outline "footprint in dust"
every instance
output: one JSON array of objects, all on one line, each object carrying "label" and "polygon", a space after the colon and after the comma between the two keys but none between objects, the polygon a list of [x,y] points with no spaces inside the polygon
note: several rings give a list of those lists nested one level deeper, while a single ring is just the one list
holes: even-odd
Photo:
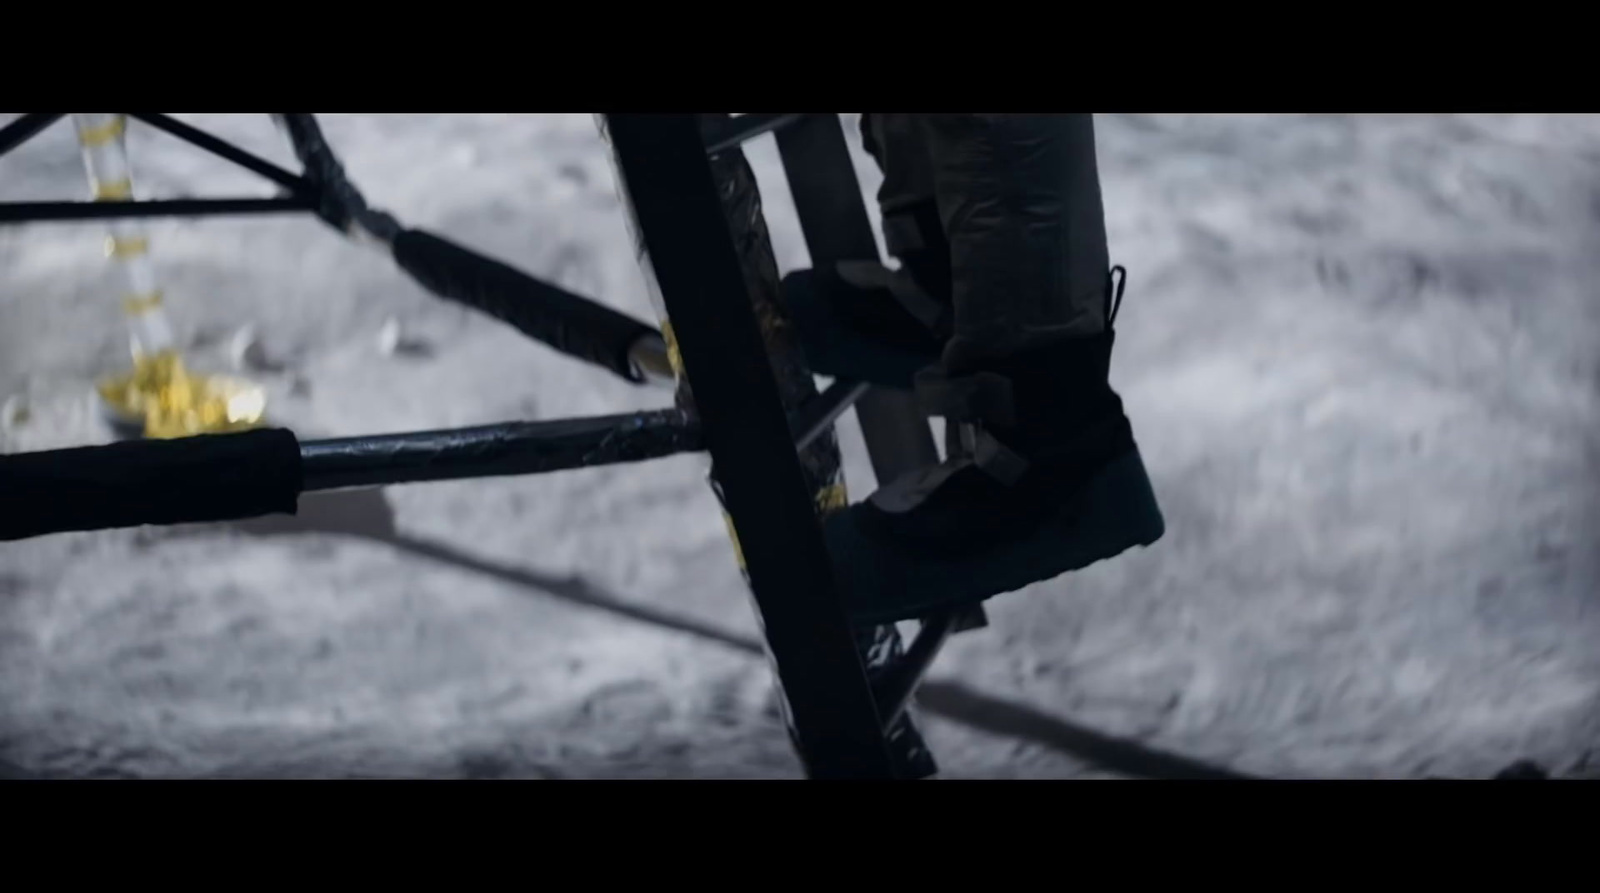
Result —
[{"label": "footprint in dust", "polygon": [[584,726],[607,725],[629,725],[650,726],[664,722],[672,717],[674,710],[660,686],[650,681],[641,679],[615,683],[604,686],[586,697],[575,711],[574,722]]},{"label": "footprint in dust", "polygon": [[1317,281],[1326,291],[1353,295],[1360,303],[1374,307],[1389,307],[1415,303],[1423,293],[1438,283],[1440,275],[1435,265],[1419,253],[1399,252],[1392,254],[1347,258],[1324,255],[1316,257],[1314,269]]}]

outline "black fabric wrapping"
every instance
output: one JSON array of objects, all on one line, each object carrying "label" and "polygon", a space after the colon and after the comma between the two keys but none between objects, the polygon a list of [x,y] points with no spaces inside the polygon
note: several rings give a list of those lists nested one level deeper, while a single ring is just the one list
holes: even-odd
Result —
[{"label": "black fabric wrapping", "polygon": [[642,383],[645,377],[634,368],[629,352],[641,336],[659,334],[655,329],[599,303],[534,278],[515,269],[426,232],[405,229],[391,215],[371,208],[349,179],[312,114],[279,114],[307,179],[317,190],[320,217],[339,230],[349,232],[353,225],[389,243],[398,265],[430,292],[486,313],[560,352],[607,369],[633,383]]},{"label": "black fabric wrapping", "polygon": [[298,441],[291,431],[276,429],[168,440],[134,441],[101,446],[0,456],[0,540],[15,540],[57,532],[240,519],[275,513],[294,513],[303,478]]},{"label": "black fabric wrapping", "polygon": [[402,228],[393,217],[370,207],[362,195],[349,180],[342,165],[327,142],[313,114],[278,114],[304,171],[304,177],[315,189],[318,202],[318,215],[336,229],[348,234],[351,225],[355,224],[387,242]]},{"label": "black fabric wrapping", "polygon": [[644,335],[657,334],[657,330],[599,303],[564,290],[424,231],[402,230],[393,240],[393,256],[403,269],[434,294],[470,306],[507,323],[527,335],[564,354],[601,366],[634,383],[643,380],[628,356],[633,345]]}]

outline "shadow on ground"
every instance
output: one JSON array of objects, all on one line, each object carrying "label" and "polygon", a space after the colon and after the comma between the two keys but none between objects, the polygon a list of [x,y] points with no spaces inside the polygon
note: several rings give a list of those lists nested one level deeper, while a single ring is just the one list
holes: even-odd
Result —
[{"label": "shadow on ground", "polygon": [[[618,597],[577,576],[562,577],[485,560],[449,545],[406,535],[397,528],[393,511],[381,489],[309,494],[302,497],[298,516],[275,516],[234,524],[235,528],[255,536],[288,536],[304,534],[333,534],[382,543],[402,552],[479,574],[571,604],[604,611],[632,620],[691,636],[758,657],[764,652],[761,643],[697,620],[665,612]],[[1020,704],[978,692],[958,683],[929,681],[920,688],[918,701],[924,711],[987,733],[1029,742],[1112,772],[1135,777],[1181,779],[1244,779],[1242,774],[1095,731]]]}]

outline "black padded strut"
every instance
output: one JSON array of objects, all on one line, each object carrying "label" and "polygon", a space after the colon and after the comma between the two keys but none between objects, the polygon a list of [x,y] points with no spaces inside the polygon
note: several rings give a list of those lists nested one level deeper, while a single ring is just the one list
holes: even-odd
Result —
[{"label": "black padded strut", "polygon": [[294,514],[302,482],[301,448],[292,432],[275,429],[157,441],[130,441],[108,445],[0,456],[0,540],[12,540],[56,532],[239,519],[277,513]]}]

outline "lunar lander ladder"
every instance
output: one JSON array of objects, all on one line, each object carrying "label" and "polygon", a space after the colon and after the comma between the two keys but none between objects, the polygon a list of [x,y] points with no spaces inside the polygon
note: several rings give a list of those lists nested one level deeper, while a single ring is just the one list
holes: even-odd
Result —
[{"label": "lunar lander ladder", "polygon": [[[728,213],[735,207],[759,209],[759,197],[739,146],[755,136],[774,132],[813,264],[880,258],[838,115],[742,115],[608,115],[603,118],[644,262],[671,338],[612,310],[370,210],[349,184],[309,115],[284,116],[306,172],[293,174],[181,122],[159,115],[133,116],[279,183],[285,194],[268,199],[0,203],[0,222],[301,211],[387,243],[400,266],[436,295],[476,307],[559,350],[637,382],[669,352],[685,383],[679,407],[633,414],[303,442],[282,429],[0,456],[0,541],[70,530],[237,519],[292,508],[297,493],[323,489],[539,472],[647,459],[704,449],[711,455],[713,483],[728,515],[786,707],[790,734],[809,778],[906,778],[932,774],[932,762],[904,711],[917,684],[950,633],[985,625],[982,610],[928,618],[903,654],[895,628],[857,629],[839,598],[819,524],[815,450],[838,468],[832,423],[854,404],[880,481],[937,458],[929,427],[905,397],[845,381],[794,400],[806,365],[792,347],[779,357],[757,293],[777,293],[771,255],[764,222]],[[0,155],[16,147],[62,115],[23,115],[0,131]]]}]

